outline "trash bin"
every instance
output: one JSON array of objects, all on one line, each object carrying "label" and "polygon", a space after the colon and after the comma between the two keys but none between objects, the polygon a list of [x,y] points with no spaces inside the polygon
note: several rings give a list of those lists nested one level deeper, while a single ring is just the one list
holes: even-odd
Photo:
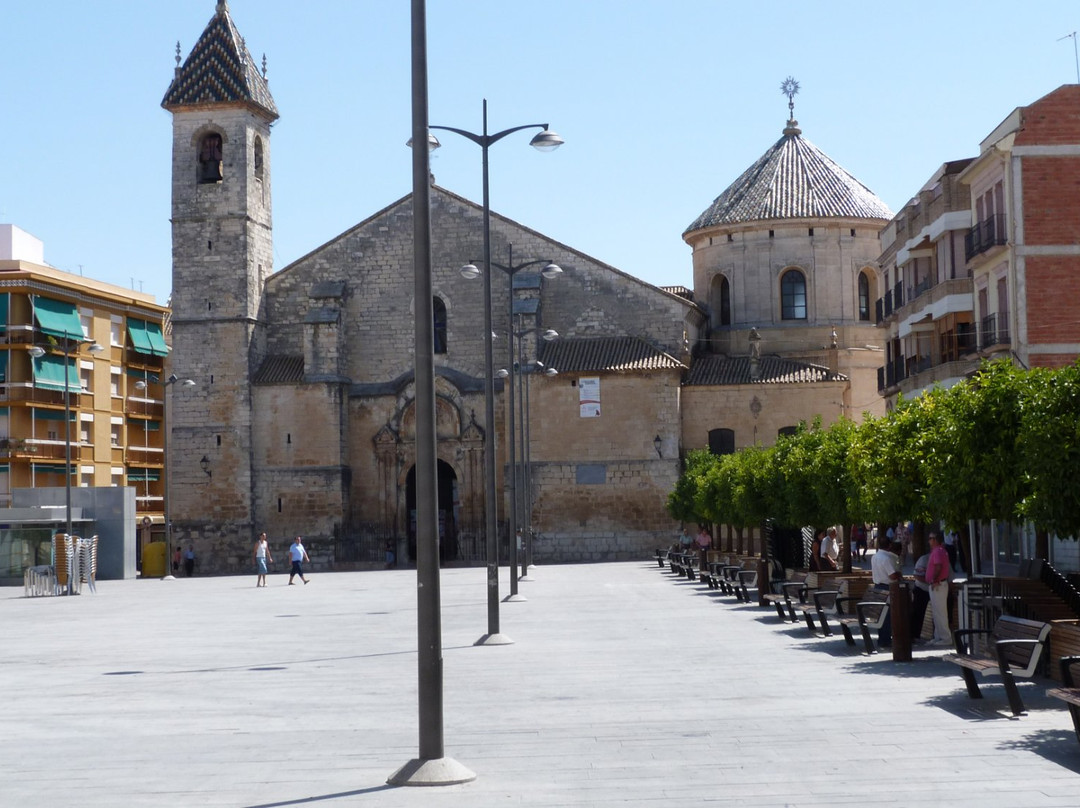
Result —
[{"label": "trash bin", "polygon": [[165,542],[153,542],[144,546],[142,554],[142,568],[141,573],[143,578],[156,577],[164,577],[166,574],[166,546]]}]

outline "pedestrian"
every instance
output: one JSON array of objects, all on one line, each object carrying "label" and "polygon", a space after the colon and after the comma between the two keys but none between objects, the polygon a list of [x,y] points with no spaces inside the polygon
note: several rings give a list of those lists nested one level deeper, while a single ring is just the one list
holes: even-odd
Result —
[{"label": "pedestrian", "polygon": [[711,535],[703,525],[699,525],[700,530],[696,540],[699,553],[699,569],[703,570],[707,570],[707,553],[711,546],[712,539]]},{"label": "pedestrian", "polygon": [[182,560],[182,551],[180,546],[177,546],[174,552],[172,562],[172,568],[174,575],[179,573]]},{"label": "pedestrian", "polygon": [[835,527],[829,527],[821,543],[820,556],[820,568],[823,570],[838,570],[839,548],[837,538],[837,532]]},{"label": "pedestrian", "polygon": [[932,531],[929,535],[929,542],[931,549],[926,575],[926,580],[930,588],[929,596],[934,626],[934,639],[928,644],[938,646],[952,645],[952,641],[948,613],[948,601],[952,573],[948,557],[941,538],[938,533]]},{"label": "pedestrian", "polygon": [[302,563],[309,561],[308,555],[302,543],[302,536],[297,536],[294,541],[289,550],[291,563],[291,568],[288,585],[294,585],[293,577],[298,576],[306,584],[310,582],[305,577],[303,571]]},{"label": "pedestrian", "polygon": [[194,570],[196,557],[192,546],[190,544],[184,555],[184,569],[187,577],[192,577]]},{"label": "pedestrian", "polygon": [[960,568],[958,561],[958,547],[957,549],[958,536],[957,532],[953,530],[947,530],[944,535],[944,543],[946,551],[948,555],[950,566],[954,572]]},{"label": "pedestrian", "polygon": [[264,532],[260,534],[253,551],[253,555],[257,568],[257,587],[266,587],[267,563],[273,563],[273,559],[269,549],[267,538],[267,534]]},{"label": "pedestrian", "polygon": [[[898,581],[902,579],[900,562],[896,552],[900,550],[901,546],[897,541],[891,545],[877,550],[871,560],[871,567],[873,586],[875,590],[886,594],[891,591],[891,581]],[[890,616],[879,629],[878,646],[884,648],[892,647],[892,621]]]}]

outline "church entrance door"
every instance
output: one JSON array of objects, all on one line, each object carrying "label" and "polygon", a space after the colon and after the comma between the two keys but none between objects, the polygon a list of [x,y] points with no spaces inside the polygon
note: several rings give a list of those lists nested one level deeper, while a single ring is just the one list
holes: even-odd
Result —
[{"label": "church entrance door", "polygon": [[[458,559],[457,527],[459,508],[458,483],[456,474],[451,466],[440,459],[438,465],[437,495],[438,499],[438,525],[440,544],[440,563]],[[409,516],[408,535],[408,552],[410,561],[416,562],[416,514],[417,510],[415,465],[407,473],[406,486],[407,512]]]}]

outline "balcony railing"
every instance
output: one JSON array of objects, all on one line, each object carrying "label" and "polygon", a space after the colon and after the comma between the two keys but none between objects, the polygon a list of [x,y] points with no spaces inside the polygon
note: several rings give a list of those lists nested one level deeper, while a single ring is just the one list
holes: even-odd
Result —
[{"label": "balcony railing", "polygon": [[965,237],[965,259],[969,260],[995,246],[1007,244],[1004,214],[994,214],[970,228]]},{"label": "balcony railing", "polygon": [[980,339],[979,343],[980,349],[984,350],[997,345],[1009,345],[1011,341],[1008,326],[1007,316],[1003,315],[999,321],[998,314],[992,314],[983,318],[981,322]]}]

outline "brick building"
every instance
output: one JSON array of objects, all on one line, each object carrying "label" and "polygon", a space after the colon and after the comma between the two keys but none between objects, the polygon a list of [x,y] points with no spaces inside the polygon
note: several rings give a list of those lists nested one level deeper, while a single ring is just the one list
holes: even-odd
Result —
[{"label": "brick building", "polygon": [[[868,311],[876,292],[877,231],[891,215],[881,201],[804,139],[791,120],[781,140],[695,223],[684,236],[694,249],[694,290],[658,288],[495,213],[491,216],[492,258],[509,266],[554,261],[564,272],[549,280],[535,266],[512,275],[496,272],[493,281],[497,365],[508,366],[507,332],[520,335],[521,406],[528,428],[528,517],[537,532],[536,560],[582,561],[641,557],[676,531],[664,508],[686,449],[710,446],[718,451],[773,440],[778,432],[821,413],[826,420],[881,405],[874,386],[882,348]],[[315,562],[379,561],[388,541],[404,556],[412,555],[414,450],[412,200],[408,195],[275,273],[272,268],[271,125],[279,116],[273,98],[222,1],[162,100],[173,116],[173,372],[201,382],[174,405],[171,430],[172,512],[178,535],[191,542],[208,571],[244,569],[255,533],[265,528],[277,542],[302,532]],[[496,435],[484,434],[483,299],[481,283],[463,277],[457,268],[483,253],[481,206],[436,186],[431,201],[441,554],[445,561],[479,562],[484,548],[483,446],[496,440],[499,522],[506,531],[508,389],[496,384]],[[560,335],[550,343],[537,338],[550,328]]]}]

